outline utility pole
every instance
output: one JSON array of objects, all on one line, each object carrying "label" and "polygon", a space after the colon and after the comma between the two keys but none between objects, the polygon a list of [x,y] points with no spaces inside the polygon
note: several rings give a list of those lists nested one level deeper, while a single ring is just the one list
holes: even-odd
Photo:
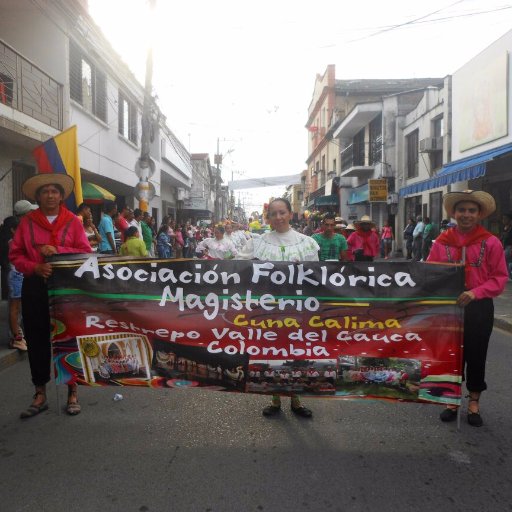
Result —
[{"label": "utility pole", "polygon": [[[155,171],[155,166],[153,161],[150,156],[150,144],[152,140],[151,134],[152,130],[153,116],[152,79],[153,71],[153,53],[152,42],[150,42],[148,49],[146,64],[145,88],[142,117],[141,122],[142,127],[141,140],[141,154],[136,164],[135,169],[140,181],[135,188],[135,195],[139,201],[139,208],[143,211],[148,211],[149,207],[149,202],[154,195],[154,187],[149,181],[149,179]],[[151,13],[155,12],[154,11],[156,0],[148,0]]]}]

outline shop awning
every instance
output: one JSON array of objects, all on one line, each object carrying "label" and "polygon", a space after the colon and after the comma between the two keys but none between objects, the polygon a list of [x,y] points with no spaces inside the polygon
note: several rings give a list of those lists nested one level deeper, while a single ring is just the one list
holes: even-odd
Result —
[{"label": "shop awning", "polygon": [[82,181],[82,191],[84,202],[90,204],[97,204],[101,203],[105,201],[115,201],[116,197],[111,193],[102,187],[98,185],[91,183]]},{"label": "shop awning", "polygon": [[321,196],[314,199],[314,205],[317,206],[335,206],[339,205],[339,199],[338,195],[334,194],[331,195]]},{"label": "shop awning", "polygon": [[407,195],[416,194],[428,190],[453,184],[454,183],[479,178],[485,175],[487,162],[512,151],[512,143],[465,158],[460,159],[445,165],[439,173],[434,177],[404,187],[399,190],[399,196],[402,197]]}]

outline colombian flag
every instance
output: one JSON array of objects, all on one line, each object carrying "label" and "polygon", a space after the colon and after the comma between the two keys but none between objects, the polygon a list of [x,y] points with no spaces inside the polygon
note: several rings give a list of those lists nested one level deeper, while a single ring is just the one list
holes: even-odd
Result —
[{"label": "colombian flag", "polygon": [[76,211],[78,205],[83,202],[80,168],[77,137],[77,128],[76,124],[58,135],[48,140],[33,150],[33,155],[36,161],[39,173],[66,173],[74,179],[74,191],[66,201],[66,207],[72,211]]}]

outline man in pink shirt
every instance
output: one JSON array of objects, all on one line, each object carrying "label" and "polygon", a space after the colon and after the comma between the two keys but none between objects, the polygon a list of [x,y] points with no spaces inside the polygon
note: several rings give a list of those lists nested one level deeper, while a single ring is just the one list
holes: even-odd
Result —
[{"label": "man in pink shirt", "polygon": [[375,257],[379,254],[380,248],[380,242],[378,234],[374,230],[375,224],[368,215],[363,215],[360,220],[353,222],[356,229],[349,237],[347,241],[350,250],[354,257],[354,261],[373,261]]},{"label": "man in pink shirt", "polygon": [[[15,234],[9,253],[10,260],[19,272],[24,274],[21,302],[23,319],[32,379],[35,389],[32,404],[19,415],[23,419],[30,418],[48,409],[46,385],[50,380],[51,350],[51,328],[47,282],[53,271],[52,264],[46,259],[56,254],[87,253],[92,252],[82,224],[75,215],[65,208],[64,201],[73,191],[74,181],[68,174],[43,173],[30,177],[22,184],[22,191],[29,200],[38,202],[39,208],[30,212],[23,217]],[[81,409],[77,398],[77,383],[68,383],[67,413],[71,415],[79,414]]]},{"label": "man in pink shirt", "polygon": [[[484,424],[480,415],[479,404],[480,395],[487,387],[485,380],[485,370],[487,350],[493,326],[494,310],[492,298],[502,294],[508,278],[502,245],[496,237],[479,225],[480,221],[493,213],[496,208],[494,198],[486,192],[468,190],[461,192],[452,192],[444,195],[443,204],[447,214],[455,219],[457,226],[444,231],[435,241],[426,261],[455,263],[463,261],[465,252],[465,291],[457,298],[457,304],[464,309],[463,367],[469,399],[467,421],[472,426],[479,427]],[[454,421],[457,416],[457,406],[449,406],[439,415],[442,421]]]}]

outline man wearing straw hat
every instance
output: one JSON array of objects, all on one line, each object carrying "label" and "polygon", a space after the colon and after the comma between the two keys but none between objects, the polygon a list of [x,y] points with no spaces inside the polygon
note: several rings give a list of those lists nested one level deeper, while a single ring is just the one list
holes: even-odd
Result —
[{"label": "man wearing straw hat", "polygon": [[[9,256],[11,261],[24,276],[22,291],[22,312],[30,366],[35,392],[31,405],[19,415],[23,419],[32,417],[48,409],[46,394],[46,385],[50,380],[51,347],[50,338],[50,322],[47,280],[52,275],[52,265],[46,261],[47,257],[62,253],[91,253],[91,248],[80,220],[64,206],[63,202],[73,191],[74,181],[68,174],[43,173],[31,177],[23,183],[22,190],[27,199],[38,202],[39,208],[26,214],[22,219],[14,237]],[[80,413],[76,384],[69,384],[68,389],[67,413],[71,415]]]},{"label": "man wearing straw hat", "polygon": [[[471,426],[478,427],[483,425],[479,407],[480,394],[487,388],[485,380],[485,369],[488,344],[492,332],[494,313],[493,298],[501,294],[508,279],[503,250],[500,242],[496,237],[479,225],[480,221],[493,213],[496,208],[494,198],[486,192],[466,190],[461,192],[449,192],[443,198],[443,204],[447,214],[455,219],[457,225],[446,230],[435,240],[427,260],[433,262],[447,262],[452,263],[461,262],[465,257],[465,291],[461,293],[457,300],[457,304],[464,308],[463,368],[469,400],[467,420]],[[457,406],[449,406],[439,415],[442,421],[454,421],[457,416]]]},{"label": "man wearing straw hat", "polygon": [[360,220],[354,221],[354,226],[357,230],[351,234],[347,240],[349,249],[350,249],[355,261],[373,261],[375,257],[379,254],[380,248],[380,242],[379,237],[373,228],[375,228],[375,224],[368,215],[363,215]]}]

